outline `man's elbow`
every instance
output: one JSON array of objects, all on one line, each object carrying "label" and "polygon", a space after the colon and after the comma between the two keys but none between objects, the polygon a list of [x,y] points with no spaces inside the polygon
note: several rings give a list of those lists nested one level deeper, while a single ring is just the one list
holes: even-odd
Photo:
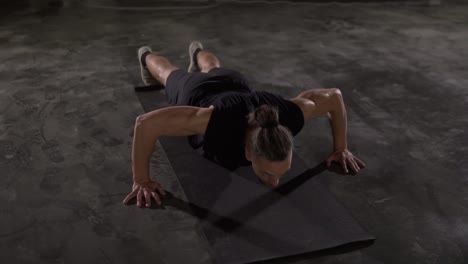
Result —
[{"label": "man's elbow", "polygon": [[153,129],[157,126],[157,123],[159,123],[159,119],[156,118],[147,114],[142,114],[136,118],[135,125],[136,128],[140,128]]},{"label": "man's elbow", "polygon": [[342,107],[343,103],[343,97],[340,89],[336,88],[332,88],[329,90],[331,90],[329,94],[329,98],[331,99],[331,103],[336,107]]},{"label": "man's elbow", "polygon": [[342,98],[342,94],[340,89],[338,88],[330,88],[330,95],[334,97]]},{"label": "man's elbow", "polygon": [[142,115],[137,116],[135,123],[135,126],[139,126],[143,125],[144,122],[146,118],[144,114]]},{"label": "man's elbow", "polygon": [[330,108],[331,108],[328,114],[328,116],[331,120],[333,114],[338,111],[338,112],[343,111],[344,107],[344,104],[342,94],[340,89],[336,88],[330,88],[329,99],[330,97]]}]

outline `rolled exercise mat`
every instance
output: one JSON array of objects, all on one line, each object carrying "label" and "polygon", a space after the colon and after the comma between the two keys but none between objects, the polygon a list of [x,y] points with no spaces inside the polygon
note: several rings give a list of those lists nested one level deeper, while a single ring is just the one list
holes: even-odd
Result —
[{"label": "rolled exercise mat", "polygon": [[[282,177],[280,185],[275,189],[262,185],[257,179],[251,167],[243,167],[232,172],[204,158],[198,151],[191,148],[186,137],[164,137],[159,139],[190,203],[193,211],[200,221],[203,230],[212,248],[213,259],[218,263],[243,263],[280,258],[334,248],[345,245],[354,245],[358,243],[371,244],[375,238],[361,227],[320,181],[320,176],[315,176],[325,169],[325,163],[319,164],[316,168],[309,169],[298,155],[294,155],[290,171]],[[145,112],[168,106],[163,92],[150,90],[136,92]]]}]

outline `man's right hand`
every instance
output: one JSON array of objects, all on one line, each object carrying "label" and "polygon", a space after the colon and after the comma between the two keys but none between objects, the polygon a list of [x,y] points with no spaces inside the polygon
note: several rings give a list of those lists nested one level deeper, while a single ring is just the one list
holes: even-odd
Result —
[{"label": "man's right hand", "polygon": [[132,198],[137,197],[137,207],[143,207],[145,202],[146,207],[151,207],[151,197],[153,197],[160,206],[161,200],[157,192],[163,195],[166,194],[164,190],[161,185],[155,181],[149,180],[142,183],[134,183],[133,186],[132,191],[123,201],[124,204],[128,204],[128,203]]}]

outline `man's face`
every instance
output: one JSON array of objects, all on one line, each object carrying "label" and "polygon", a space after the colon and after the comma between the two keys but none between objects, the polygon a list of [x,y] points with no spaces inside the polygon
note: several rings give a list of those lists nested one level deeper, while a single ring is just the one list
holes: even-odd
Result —
[{"label": "man's face", "polygon": [[264,184],[272,187],[276,187],[279,185],[279,181],[282,175],[289,171],[291,165],[292,155],[291,151],[286,159],[282,161],[269,161],[263,158],[259,157],[252,157],[251,162],[252,160],[252,167],[259,180]]}]

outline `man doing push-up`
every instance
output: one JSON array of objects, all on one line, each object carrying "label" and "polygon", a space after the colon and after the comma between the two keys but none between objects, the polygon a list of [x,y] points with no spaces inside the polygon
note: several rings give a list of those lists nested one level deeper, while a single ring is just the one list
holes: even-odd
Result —
[{"label": "man doing push-up", "polygon": [[220,62],[214,54],[205,50],[200,42],[194,40],[189,47],[190,65],[187,71],[175,67],[165,57],[154,54],[150,47],[140,47],[138,54],[143,82],[147,85],[163,85],[170,106],[143,114],[136,118],[132,151],[133,187],[131,192],[122,202],[127,203],[132,198],[137,197],[137,207],[151,206],[151,196],[160,204],[160,195],[165,193],[161,185],[149,177],[149,162],[158,138],[164,136],[188,136],[190,145],[195,149],[202,147],[206,158],[228,169],[233,170],[240,166],[252,166],[253,171],[261,182],[272,187],[277,187],[282,176],[290,169],[293,152],[293,137],[299,133],[306,121],[323,116],[328,116],[332,128],[333,138],[333,149],[326,161],[329,167],[333,161],[339,163],[345,173],[357,173],[366,166],[347,149],[347,122],[346,111],[340,90],[336,88],[311,89],[302,92],[293,98],[286,99],[279,95],[264,91],[254,91],[241,73],[221,67]]}]

